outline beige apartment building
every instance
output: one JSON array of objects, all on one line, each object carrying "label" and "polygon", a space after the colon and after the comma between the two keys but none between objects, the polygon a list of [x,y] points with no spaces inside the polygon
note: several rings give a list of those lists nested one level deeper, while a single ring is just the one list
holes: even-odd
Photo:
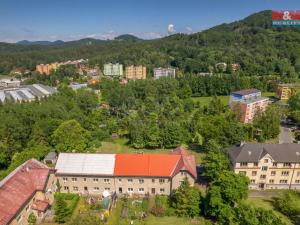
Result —
[{"label": "beige apartment building", "polygon": [[56,190],[56,186],[54,172],[45,165],[36,160],[32,159],[26,162],[17,168],[0,182],[0,224],[3,225],[20,225],[18,224],[27,225],[28,223],[28,217],[32,212],[36,217],[39,223],[49,211],[50,206],[54,200],[54,194]]},{"label": "beige apartment building", "polygon": [[160,194],[169,195],[173,189],[177,189],[186,177],[193,186],[197,176],[195,160],[194,156],[189,156],[181,146],[171,154],[91,154],[69,153],[60,153],[56,166],[56,176],[62,187],[61,192],[67,192],[94,195],[101,195],[104,191],[115,192],[118,194],[136,194],[140,195],[149,194]]},{"label": "beige apartment building", "polygon": [[249,178],[250,182],[249,189],[300,189],[300,144],[290,144],[245,144],[240,146],[236,146],[229,149],[229,154],[232,168],[235,172],[245,174]]},{"label": "beige apartment building", "polygon": [[129,80],[133,80],[146,79],[146,67],[141,65],[139,66],[129,65],[131,66],[127,66],[125,70],[125,78]]}]

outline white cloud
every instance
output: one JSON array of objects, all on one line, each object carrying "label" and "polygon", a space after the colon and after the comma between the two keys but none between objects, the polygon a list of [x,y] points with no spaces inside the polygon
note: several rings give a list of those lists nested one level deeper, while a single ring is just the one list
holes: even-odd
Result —
[{"label": "white cloud", "polygon": [[91,34],[86,37],[90,38],[94,38],[98,35],[96,34]]},{"label": "white cloud", "polygon": [[168,26],[168,30],[167,28],[169,34],[172,34],[176,32],[175,27],[173,24],[169,24]]}]

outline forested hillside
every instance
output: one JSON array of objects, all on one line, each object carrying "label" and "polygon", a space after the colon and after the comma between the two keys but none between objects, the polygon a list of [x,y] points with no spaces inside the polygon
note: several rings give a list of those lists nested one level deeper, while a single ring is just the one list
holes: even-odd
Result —
[{"label": "forested hillside", "polygon": [[288,27],[272,27],[271,22],[271,11],[265,11],[251,15],[243,20],[227,24],[223,24],[202,32],[189,35],[181,34],[177,34],[163,38],[148,41],[135,38],[129,35],[124,35],[113,41],[105,41],[90,39],[61,43],[58,45],[49,45],[45,46],[37,45],[0,44],[0,73],[6,73],[15,68],[21,67],[33,70],[37,63],[47,63],[55,61],[59,61],[82,58],[89,58],[91,64],[97,64],[101,65],[106,62],[119,62],[125,64],[143,64],[147,66],[150,72],[153,67],[160,66],[170,66],[178,67],[182,72],[189,73],[193,73],[213,71],[215,64],[219,62],[236,63],[240,64],[240,73],[247,75],[254,75],[277,74],[292,78],[298,77],[300,70],[300,29]]}]

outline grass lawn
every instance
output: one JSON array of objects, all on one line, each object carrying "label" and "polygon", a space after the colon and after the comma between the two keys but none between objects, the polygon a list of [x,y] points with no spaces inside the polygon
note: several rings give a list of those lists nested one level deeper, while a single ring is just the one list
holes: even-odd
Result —
[{"label": "grass lawn", "polygon": [[[195,219],[193,220],[189,218],[180,218],[173,216],[167,217],[169,216],[161,217],[154,217],[153,215],[149,214],[148,213],[148,217],[144,220],[135,219],[133,225],[184,225],[198,225],[204,225],[206,221],[202,218]],[[112,213],[109,218],[106,224],[109,225],[126,225],[130,224],[130,220],[128,219],[123,219],[120,217],[122,208],[122,202],[119,200],[115,209],[113,209]]]},{"label": "grass lawn", "polygon": [[[106,141],[102,142],[102,146],[96,151],[99,153],[147,153],[162,153],[167,154],[171,153],[173,149],[135,149],[127,145],[128,140],[126,139],[119,139],[111,141]],[[196,159],[196,163],[200,163],[203,162],[203,158],[205,155],[205,153],[187,148],[186,148],[189,154],[194,155]]]},{"label": "grass lawn", "polygon": [[[201,104],[199,105],[208,105],[208,104],[211,100],[214,97],[210,96],[208,97],[194,97],[192,98],[195,103],[197,102]],[[228,105],[229,101],[229,96],[218,96],[218,99],[219,97],[221,101],[224,105]]]},{"label": "grass lawn", "polygon": [[275,210],[273,205],[273,201],[272,197],[251,197],[249,198],[248,198],[247,202],[251,205],[256,207],[260,207],[266,209],[271,210],[283,219],[284,222],[288,225],[293,225],[293,224],[290,219],[281,213]]}]

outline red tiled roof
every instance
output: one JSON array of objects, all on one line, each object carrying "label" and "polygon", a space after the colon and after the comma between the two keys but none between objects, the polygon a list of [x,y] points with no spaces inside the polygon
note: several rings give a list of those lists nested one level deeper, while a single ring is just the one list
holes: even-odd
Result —
[{"label": "red tiled roof", "polygon": [[40,201],[42,200],[35,200],[33,203],[31,208],[38,211],[43,212],[45,212],[49,206],[49,204],[48,200]]},{"label": "red tiled roof", "polygon": [[176,168],[177,165],[180,160],[180,155],[162,154],[116,154],[114,173],[115,176],[147,176],[164,177],[168,177],[172,176],[173,172]]},{"label": "red tiled roof", "polygon": [[170,154],[116,154],[116,158],[115,162],[114,173],[115,176],[150,176],[157,177],[171,177],[177,174],[181,170],[185,170],[189,172],[194,178],[197,178],[196,165],[195,157],[193,155],[189,155],[187,151],[181,146],[176,149]]},{"label": "red tiled roof", "polygon": [[45,187],[48,177],[50,171],[48,167],[34,159],[31,159],[26,162],[17,168],[9,175],[0,182],[0,224],[6,224],[10,222],[29,199],[33,196],[36,191],[42,191]]},{"label": "red tiled roof", "polygon": [[177,148],[171,153],[177,155],[181,155],[181,159],[174,173],[175,174],[179,172],[181,170],[185,170],[189,172],[194,178],[197,178],[196,163],[195,158],[193,155],[189,155],[185,148],[182,146],[181,146]]}]

